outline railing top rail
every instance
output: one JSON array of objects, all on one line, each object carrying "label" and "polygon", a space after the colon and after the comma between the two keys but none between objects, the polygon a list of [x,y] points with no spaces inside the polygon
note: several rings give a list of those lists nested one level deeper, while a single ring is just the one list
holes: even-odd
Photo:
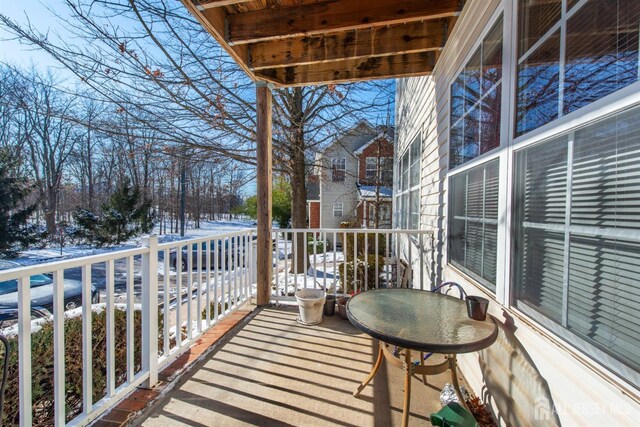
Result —
[{"label": "railing top rail", "polygon": [[210,241],[216,239],[220,239],[224,238],[233,237],[251,232],[254,232],[258,229],[254,228],[245,228],[222,233],[218,233],[199,237],[160,243],[158,246],[159,250],[173,249],[174,248]]},{"label": "railing top rail", "polygon": [[382,229],[348,228],[339,228],[335,229],[327,228],[294,228],[288,229],[278,228],[274,228],[272,232],[279,232],[312,233],[316,232],[341,233],[367,233],[390,234],[423,234],[430,235],[435,232],[431,229],[424,230],[420,229]]},{"label": "railing top rail", "polygon": [[39,264],[29,265],[6,270],[0,270],[0,281],[5,281],[38,274],[50,273],[56,271],[80,267],[89,264],[93,264],[135,256],[141,255],[147,253],[150,249],[143,247],[137,247],[135,248],[125,249],[108,252],[100,254],[85,256],[69,259],[47,262]]}]

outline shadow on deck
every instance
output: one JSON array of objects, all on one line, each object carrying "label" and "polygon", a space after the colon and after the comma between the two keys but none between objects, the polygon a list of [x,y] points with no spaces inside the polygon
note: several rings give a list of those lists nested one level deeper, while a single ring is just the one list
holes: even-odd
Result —
[{"label": "shadow on deck", "polygon": [[[379,426],[401,425],[403,391],[402,370],[390,366],[384,366],[358,399],[351,394],[369,371],[377,355],[377,343],[337,316],[327,317],[319,326],[309,327],[296,323],[297,307],[286,307],[261,309],[244,327],[223,346],[182,377],[174,388],[135,421],[136,425],[153,426],[182,425],[201,426],[267,425],[272,426],[311,426],[334,425]],[[450,377],[446,373],[439,376],[429,377],[429,385],[423,385],[422,378],[414,377],[412,387],[411,423],[415,425],[428,425],[429,414],[440,409],[439,390]]]}]

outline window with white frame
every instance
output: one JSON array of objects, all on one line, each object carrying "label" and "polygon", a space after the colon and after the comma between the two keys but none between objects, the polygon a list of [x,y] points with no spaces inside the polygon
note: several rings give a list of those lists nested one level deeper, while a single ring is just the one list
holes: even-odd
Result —
[{"label": "window with white frame", "polygon": [[463,69],[452,83],[450,90],[450,129],[449,156],[450,168],[452,169],[500,146],[501,103],[502,87],[503,21],[501,16],[494,24],[475,51]]},{"label": "window with white frame", "polygon": [[498,223],[498,186],[499,160],[495,159],[451,177],[449,188],[449,227],[448,234],[449,262],[492,291],[496,289],[497,264],[496,260]]},{"label": "window with white frame", "polygon": [[343,203],[341,202],[334,202],[333,205],[333,216],[336,217],[342,217],[343,215]]},{"label": "window with white frame", "polygon": [[397,192],[395,193],[397,213],[396,217],[397,221],[396,226],[405,229],[415,229],[419,227],[420,204],[420,169],[422,149],[422,142],[419,134],[399,157],[399,166],[398,177],[400,181]]},{"label": "window with white frame", "polygon": [[536,0],[518,0],[517,71],[516,100],[516,125],[514,130],[517,137],[578,109],[637,81],[639,77],[639,48],[640,4],[639,0],[563,0],[540,1]]},{"label": "window with white frame", "polygon": [[332,158],[332,182],[345,182],[346,164],[346,158]]},{"label": "window with white frame", "polygon": [[[560,335],[633,383],[639,386],[640,358],[640,289],[638,285],[640,250],[640,111],[639,106],[548,141],[526,147],[516,153],[515,208],[515,258],[513,285],[514,305],[547,325]],[[622,366],[611,363],[611,356],[621,362]]]},{"label": "window with white frame", "polygon": [[386,157],[367,157],[365,160],[365,180],[370,183],[382,185],[392,185],[393,163],[393,159]]}]

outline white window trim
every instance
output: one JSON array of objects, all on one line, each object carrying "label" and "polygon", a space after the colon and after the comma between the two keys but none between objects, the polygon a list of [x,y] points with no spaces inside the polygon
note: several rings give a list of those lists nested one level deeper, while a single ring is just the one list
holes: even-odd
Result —
[{"label": "white window trim", "polygon": [[[333,205],[333,216],[334,218],[343,217],[344,215],[344,206],[343,202],[334,202]],[[339,210],[340,214],[341,215],[336,215],[336,212]],[[339,209],[338,210],[337,208],[339,205]]]},{"label": "white window trim", "polygon": [[[410,206],[406,207],[409,211],[405,212],[400,212],[401,200],[404,195],[409,195],[409,201],[411,192],[416,191],[420,200],[422,187],[421,182],[421,172],[423,148],[423,144],[424,140],[421,127],[416,133],[414,137],[410,140],[411,142],[404,147],[403,151],[398,153],[396,164],[400,165],[396,179],[397,185],[397,189],[393,195],[394,204],[392,208],[395,219],[395,228],[403,229],[401,215],[409,215],[408,224],[411,216]],[[402,189],[403,170],[402,169],[402,158],[409,152],[409,161],[407,175],[410,180],[410,175],[411,167],[417,162],[419,172],[417,182],[413,186],[408,186],[406,190]],[[420,141],[419,146],[420,146],[418,158],[415,162],[411,157],[411,149],[416,140]],[[418,217],[418,223],[416,228],[420,228],[420,217]],[[420,216],[420,211],[417,215]]]},{"label": "white window trim", "polygon": [[[346,180],[346,157],[333,157],[331,160],[331,182],[345,182]],[[334,180],[333,172],[337,170],[341,170],[343,173],[343,179],[341,180]],[[341,169],[336,168],[337,163],[343,163],[345,167],[339,168]]]}]

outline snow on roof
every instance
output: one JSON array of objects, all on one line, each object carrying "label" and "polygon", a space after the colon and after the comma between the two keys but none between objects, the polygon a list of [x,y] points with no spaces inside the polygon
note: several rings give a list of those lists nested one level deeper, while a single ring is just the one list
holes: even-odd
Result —
[{"label": "snow on roof", "polygon": [[[359,186],[358,191],[361,198],[376,198],[377,191],[376,186]],[[393,189],[389,187],[380,186],[378,189],[379,196],[383,198],[388,198],[392,197],[393,193]]]}]

